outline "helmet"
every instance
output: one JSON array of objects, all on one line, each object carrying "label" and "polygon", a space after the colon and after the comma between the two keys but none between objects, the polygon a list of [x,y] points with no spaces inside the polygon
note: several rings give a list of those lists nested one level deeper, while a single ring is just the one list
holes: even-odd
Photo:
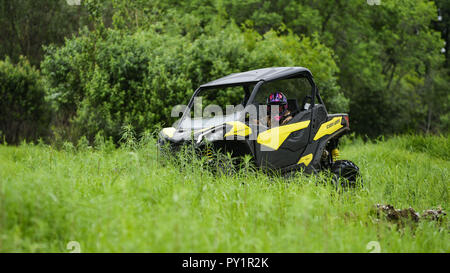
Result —
[{"label": "helmet", "polygon": [[271,94],[270,94],[268,98],[267,99],[267,106],[268,104],[267,111],[267,112],[270,116],[272,105],[277,105],[278,107],[279,114],[281,117],[288,108],[288,104],[286,96],[282,93],[280,92],[276,92]]}]

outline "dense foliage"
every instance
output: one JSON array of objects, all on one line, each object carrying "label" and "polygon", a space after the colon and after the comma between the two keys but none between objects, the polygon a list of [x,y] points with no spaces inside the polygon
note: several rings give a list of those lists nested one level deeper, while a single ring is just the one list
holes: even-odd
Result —
[{"label": "dense foliage", "polygon": [[19,61],[21,55],[27,56],[32,65],[39,65],[44,53],[41,45],[52,43],[63,43],[64,37],[77,31],[79,27],[88,23],[87,13],[83,7],[79,6],[68,6],[66,0],[41,0],[37,1],[21,0],[0,0],[0,58],[4,56],[8,56],[15,62]]},{"label": "dense foliage", "polygon": [[312,71],[327,105],[332,112],[349,111],[355,133],[369,137],[406,132],[422,132],[447,133],[450,127],[450,94],[448,90],[450,63],[448,59],[450,4],[448,0],[429,1],[425,0],[383,0],[380,5],[368,5],[366,1],[296,0],[265,1],[261,0],[242,1],[230,0],[184,1],[160,0],[156,1],[94,0],[81,0],[81,6],[68,6],[65,0],[53,1],[39,0],[40,5],[21,1],[3,0],[0,6],[1,56],[9,56],[17,63],[21,55],[26,55],[35,65],[39,64],[49,95],[49,101],[56,109],[52,124],[53,136],[74,140],[85,134],[90,140],[98,133],[118,139],[121,127],[129,123],[139,131],[174,122],[170,117],[171,106],[185,102],[199,84],[231,73],[268,66],[306,66]]},{"label": "dense foliage", "polygon": [[45,90],[39,72],[32,67],[27,60],[22,58],[17,65],[12,64],[8,58],[0,63],[0,138],[8,143],[16,144],[23,139],[36,140],[39,136],[47,134],[50,118],[50,109],[45,98]]},{"label": "dense foliage", "polygon": [[270,66],[294,66],[297,62],[313,68],[317,81],[324,90],[324,96],[332,109],[343,111],[347,110],[347,101],[339,91],[335,75],[337,68],[330,50],[319,42],[318,37],[300,38],[294,34],[280,36],[275,31],[271,31],[262,36],[252,30],[241,31],[235,24],[226,24],[208,34],[202,34],[194,40],[182,35],[168,34],[159,34],[152,30],[140,31],[130,34],[108,29],[100,36],[87,34],[67,41],[63,47],[47,47],[47,55],[42,64],[42,71],[49,81],[50,90],[60,113],[73,118],[74,129],[92,140],[99,130],[106,135],[119,138],[121,127],[125,124],[131,124],[139,133],[158,124],[169,124],[174,121],[170,117],[172,106],[187,103],[188,98],[200,84],[231,73]]}]

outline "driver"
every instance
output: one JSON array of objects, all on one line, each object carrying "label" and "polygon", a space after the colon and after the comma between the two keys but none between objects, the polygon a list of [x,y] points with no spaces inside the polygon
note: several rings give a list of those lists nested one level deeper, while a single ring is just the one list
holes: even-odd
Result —
[{"label": "driver", "polygon": [[[269,128],[272,127],[272,122],[278,122],[279,125],[284,125],[290,121],[293,118],[291,113],[288,109],[288,104],[286,96],[281,92],[276,92],[269,95],[267,99],[267,112],[266,123]],[[279,109],[274,110],[276,114],[275,116],[271,117],[272,113],[272,110],[275,106]]]}]

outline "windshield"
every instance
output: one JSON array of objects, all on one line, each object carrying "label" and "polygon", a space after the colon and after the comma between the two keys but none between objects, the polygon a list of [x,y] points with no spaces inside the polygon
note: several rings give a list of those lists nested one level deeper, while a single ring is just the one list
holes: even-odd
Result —
[{"label": "windshield", "polygon": [[203,89],[199,91],[194,98],[192,105],[180,120],[173,127],[186,128],[192,128],[192,129],[209,127],[229,121],[235,120],[239,117],[239,113],[243,110],[254,87],[254,83],[253,84],[245,85],[229,87],[213,88]]}]

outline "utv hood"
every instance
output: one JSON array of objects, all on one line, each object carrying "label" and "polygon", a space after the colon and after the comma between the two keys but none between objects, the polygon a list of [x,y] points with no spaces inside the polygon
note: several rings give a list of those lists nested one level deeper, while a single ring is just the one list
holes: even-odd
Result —
[{"label": "utv hood", "polygon": [[164,128],[160,133],[160,137],[169,141],[177,143],[189,141],[193,141],[196,143],[201,143],[205,138],[209,141],[218,141],[230,136],[246,136],[251,134],[251,129],[246,125],[237,119],[239,115],[236,113],[231,115],[208,118],[199,118],[193,119],[187,118],[177,121],[173,127]]}]

